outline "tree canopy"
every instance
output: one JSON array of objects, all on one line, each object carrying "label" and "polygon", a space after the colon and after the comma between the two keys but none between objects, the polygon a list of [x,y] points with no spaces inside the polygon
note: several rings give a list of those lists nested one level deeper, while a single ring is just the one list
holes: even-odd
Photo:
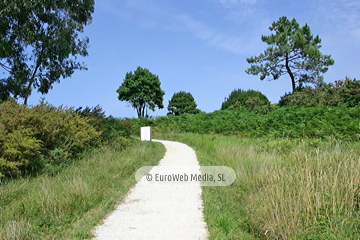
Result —
[{"label": "tree canopy", "polygon": [[118,96],[119,101],[127,101],[131,103],[133,108],[135,108],[139,117],[148,117],[148,109],[155,111],[156,106],[160,109],[164,108],[163,103],[163,97],[165,93],[161,88],[161,83],[158,76],[151,73],[148,69],[142,68],[139,66],[134,72],[130,72],[126,73],[125,79],[121,85],[117,90]]},{"label": "tree canopy", "polygon": [[225,101],[222,103],[221,110],[230,109],[234,109],[238,108],[242,106],[245,106],[251,109],[253,109],[257,107],[270,104],[270,102],[266,96],[260,92],[258,91],[253,90],[249,90],[245,91],[241,89],[235,89],[230,93],[229,97],[225,98]]},{"label": "tree canopy", "polygon": [[323,80],[321,74],[327,72],[329,66],[334,64],[334,61],[331,57],[331,55],[324,55],[320,52],[321,44],[320,46],[321,40],[319,36],[313,37],[309,26],[306,24],[301,28],[295,19],[289,20],[283,15],[277,22],[273,22],[271,27],[268,28],[275,33],[268,36],[262,36],[261,40],[271,46],[258,56],[247,58],[247,62],[251,64],[251,67],[246,70],[246,73],[254,75],[260,74],[260,79],[276,80],[287,73],[291,80],[293,93],[299,85],[300,87],[308,83],[317,84]]},{"label": "tree canopy", "polygon": [[196,114],[200,112],[200,111],[201,110],[197,109],[197,105],[194,98],[191,93],[182,91],[179,92],[174,94],[169,102],[168,108],[169,112],[169,114],[179,115],[188,113],[192,114]]},{"label": "tree canopy", "polygon": [[76,69],[86,69],[83,63],[77,61],[77,56],[87,56],[88,38],[80,38],[79,34],[83,31],[84,27],[89,24],[92,18],[91,16],[94,11],[94,0],[61,0],[55,1],[33,0],[2,0],[0,4],[0,67],[3,71],[0,76],[0,96],[3,100],[9,96],[16,98],[24,98],[24,105],[34,89],[37,89],[39,93],[46,94],[53,87],[54,82],[60,82],[60,78],[70,77]]}]

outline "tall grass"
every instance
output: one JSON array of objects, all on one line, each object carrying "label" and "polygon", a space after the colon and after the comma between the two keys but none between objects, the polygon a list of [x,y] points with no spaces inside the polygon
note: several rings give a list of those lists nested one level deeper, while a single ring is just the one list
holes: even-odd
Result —
[{"label": "tall grass", "polygon": [[36,177],[20,179],[1,183],[0,188],[0,239],[8,240],[13,239],[89,239],[92,235],[91,229],[102,220],[107,213],[113,210],[118,200],[122,198],[135,183],[134,174],[138,168],[147,165],[156,165],[166,151],[162,144],[150,142],[138,142],[126,150],[120,152],[109,148],[96,150],[75,164],[63,169],[60,173],[54,176],[42,175]]},{"label": "tall grass", "polygon": [[187,134],[171,135],[166,136],[186,143],[195,148],[201,165],[222,165],[231,167],[237,172],[237,180],[229,187],[203,187],[203,195],[205,216],[212,239],[360,239],[360,223],[359,212],[360,194],[359,190],[360,176],[360,143],[356,142],[351,143],[332,140],[326,141],[305,139],[285,139],[227,137],[223,136]]}]

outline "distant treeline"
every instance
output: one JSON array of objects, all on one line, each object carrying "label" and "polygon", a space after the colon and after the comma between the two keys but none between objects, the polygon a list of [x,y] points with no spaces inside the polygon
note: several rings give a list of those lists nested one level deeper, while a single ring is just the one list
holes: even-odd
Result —
[{"label": "distant treeline", "polygon": [[284,95],[278,104],[270,104],[266,96],[257,91],[251,90],[245,91],[240,89],[234,90],[222,104],[222,109],[211,113],[185,114],[178,116],[171,115],[164,117],[158,117],[154,119],[141,118],[132,120],[135,126],[141,126],[147,125],[154,126],[153,130],[162,132],[167,131],[196,133],[205,134],[217,134],[247,136],[259,137],[264,136],[297,138],[319,138],[324,139],[333,137],[338,139],[351,140],[360,140],[360,81],[347,78],[343,81],[338,81],[329,84],[323,83],[316,87],[307,87],[299,88],[293,93]]}]

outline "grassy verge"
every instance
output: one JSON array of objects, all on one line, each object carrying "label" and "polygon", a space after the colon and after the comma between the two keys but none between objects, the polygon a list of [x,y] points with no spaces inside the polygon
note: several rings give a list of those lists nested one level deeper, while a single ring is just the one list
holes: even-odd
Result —
[{"label": "grassy verge", "polygon": [[163,144],[151,142],[137,142],[132,146],[121,152],[110,149],[100,149],[96,150],[75,164],[64,169],[58,174],[54,176],[43,175],[31,178],[25,178],[0,184],[0,239],[88,239],[92,238],[92,230],[94,226],[100,223],[104,216],[114,209],[119,200],[124,197],[131,187],[136,183],[134,174],[138,168],[148,165],[156,165],[166,152]]},{"label": "grassy verge", "polygon": [[360,146],[360,142],[323,141],[311,139],[292,139],[248,138],[190,134],[166,134],[155,137],[177,140],[186,143],[195,149],[201,165],[228,166],[233,168],[237,174],[237,180],[229,187],[203,187],[203,195],[205,219],[208,224],[211,239],[360,239],[359,229],[360,225],[359,211],[360,197],[359,193],[360,173]]}]

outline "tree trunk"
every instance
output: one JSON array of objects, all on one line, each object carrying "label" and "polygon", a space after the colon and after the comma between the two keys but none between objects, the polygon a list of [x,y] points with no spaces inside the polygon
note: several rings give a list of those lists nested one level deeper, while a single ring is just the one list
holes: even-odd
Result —
[{"label": "tree trunk", "polygon": [[[40,65],[40,61],[41,60],[37,61],[37,64],[33,72],[27,88],[26,91],[26,95],[24,99],[24,105],[27,105],[28,98],[31,94],[31,86],[35,79],[36,74],[41,64]],[[40,60],[44,51],[44,48],[42,48],[39,54],[39,58]]]},{"label": "tree trunk", "polygon": [[294,93],[296,88],[294,75],[293,74],[291,71],[290,67],[289,66],[288,54],[286,54],[286,59],[285,57],[286,62],[285,63],[286,69],[291,79],[292,83],[292,92]]},{"label": "tree trunk", "polygon": [[24,98],[24,105],[27,105],[28,97],[30,96],[31,92],[31,87],[32,81],[30,81],[26,90],[26,96]]},{"label": "tree trunk", "polygon": [[141,117],[141,107],[140,106],[136,108],[138,116],[138,118]]},{"label": "tree trunk", "polygon": [[27,105],[28,96],[27,95],[24,99],[24,101],[23,105]]}]

